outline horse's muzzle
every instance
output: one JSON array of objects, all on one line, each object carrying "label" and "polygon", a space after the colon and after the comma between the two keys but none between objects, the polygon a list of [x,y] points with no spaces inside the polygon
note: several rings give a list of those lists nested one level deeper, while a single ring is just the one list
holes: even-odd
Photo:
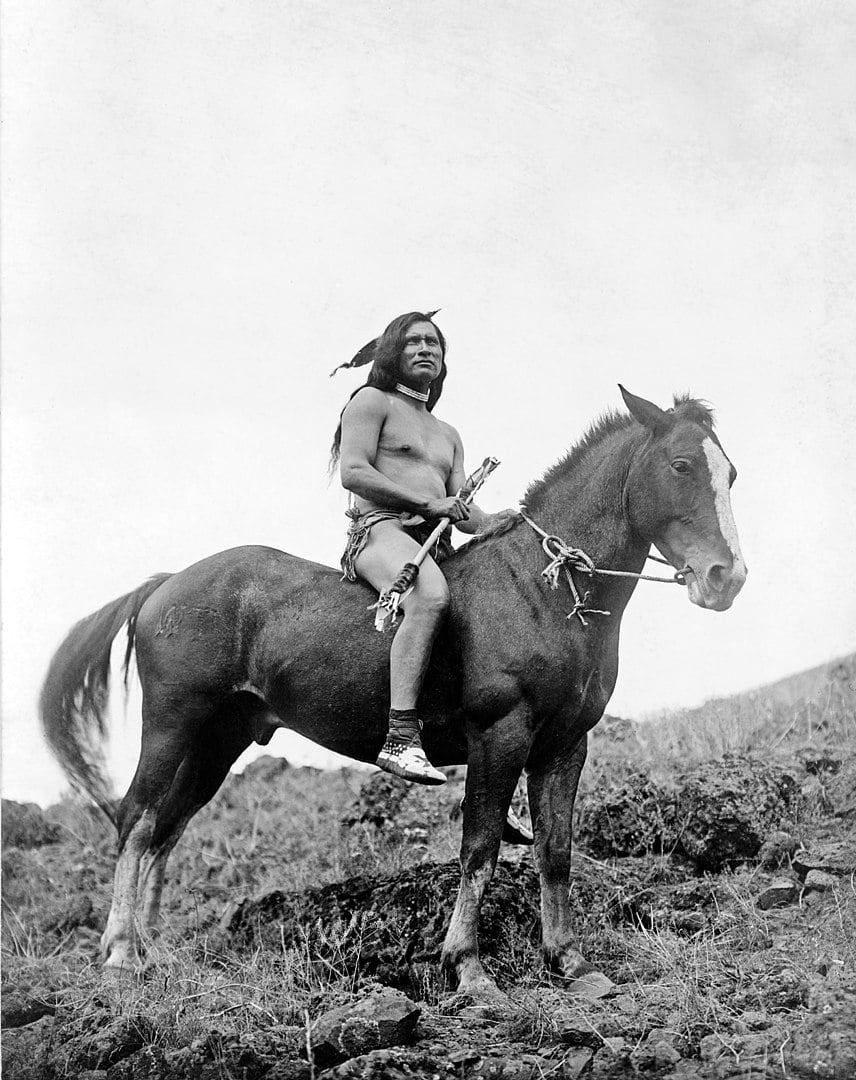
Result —
[{"label": "horse's muzzle", "polygon": [[735,563],[729,568],[718,562],[714,562],[703,568],[690,567],[685,574],[690,602],[708,610],[724,611],[729,609],[745,583],[747,572],[745,565],[741,562]]}]

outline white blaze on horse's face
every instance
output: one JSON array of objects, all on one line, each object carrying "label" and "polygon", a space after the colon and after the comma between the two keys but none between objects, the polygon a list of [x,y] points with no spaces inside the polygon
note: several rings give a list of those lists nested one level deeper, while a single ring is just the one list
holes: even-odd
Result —
[{"label": "white blaze on horse's face", "polygon": [[732,474],[732,466],[720,446],[710,438],[706,438],[702,445],[710,474],[716,512],[721,533],[731,553],[734,567],[741,569],[745,580],[745,565],[741,551],[730,500],[730,490]]},{"label": "white blaze on horse's face", "polygon": [[729,608],[745,582],[747,572],[740,546],[730,500],[730,489],[735,473],[732,465],[716,439],[708,435],[700,443],[701,454],[694,455],[697,487],[692,500],[692,512],[670,524],[665,533],[665,546],[689,568],[686,578],[690,601],[704,608],[721,611]]}]

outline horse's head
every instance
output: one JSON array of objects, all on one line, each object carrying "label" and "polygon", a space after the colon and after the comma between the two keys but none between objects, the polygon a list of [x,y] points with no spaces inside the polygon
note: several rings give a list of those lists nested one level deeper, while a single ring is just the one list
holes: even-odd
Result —
[{"label": "horse's head", "polygon": [[737,473],[713,431],[712,416],[703,405],[689,399],[676,401],[675,408],[667,411],[619,387],[630,414],[649,431],[647,439],[633,459],[626,488],[627,510],[634,529],[648,542],[655,544],[676,569],[685,570],[690,601],[702,607],[720,611],[728,609],[745,582],[746,572],[731,508],[729,491]]}]

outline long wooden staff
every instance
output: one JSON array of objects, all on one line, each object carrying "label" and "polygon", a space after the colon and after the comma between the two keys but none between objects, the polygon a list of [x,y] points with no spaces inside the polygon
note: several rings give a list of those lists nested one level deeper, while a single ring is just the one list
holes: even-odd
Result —
[{"label": "long wooden staff", "polygon": [[[413,588],[422,563],[450,522],[450,518],[444,517],[438,523],[412,560],[405,563],[395,580],[388,589],[382,591],[376,604],[370,606],[369,610],[375,610],[375,629],[382,632],[397,621],[400,604]],[[500,464],[499,460],[493,457],[486,457],[479,468],[467,478],[457,497],[469,505],[486,479]]]}]

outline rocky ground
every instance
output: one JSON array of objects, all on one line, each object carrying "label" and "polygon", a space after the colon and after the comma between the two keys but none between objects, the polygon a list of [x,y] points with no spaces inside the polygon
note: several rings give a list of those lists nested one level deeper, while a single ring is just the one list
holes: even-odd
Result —
[{"label": "rocky ground", "polygon": [[605,1078],[856,1077],[856,731],[853,670],[834,678],[822,713],[798,701],[760,721],[725,753],[688,752],[689,730],[647,728],[607,720],[597,732],[578,809],[572,900],[583,952],[615,981],[614,993],[595,1000],[570,994],[540,967],[537,877],[529,849],[505,847],[482,918],[482,955],[510,1002],[507,1011],[489,1012],[457,997],[438,969],[439,951],[455,897],[463,771],[439,791],[412,787],[380,774],[290,769],[281,759],[263,758],[229,783],[192,825],[173,858],[164,937],[150,948],[148,971],[140,978],[105,976],[97,965],[97,943],[109,904],[115,838],[97,814],[69,800],[47,811],[3,802],[3,1068],[6,1079],[80,1077],[96,1080],[282,1080],[320,1077]]}]

